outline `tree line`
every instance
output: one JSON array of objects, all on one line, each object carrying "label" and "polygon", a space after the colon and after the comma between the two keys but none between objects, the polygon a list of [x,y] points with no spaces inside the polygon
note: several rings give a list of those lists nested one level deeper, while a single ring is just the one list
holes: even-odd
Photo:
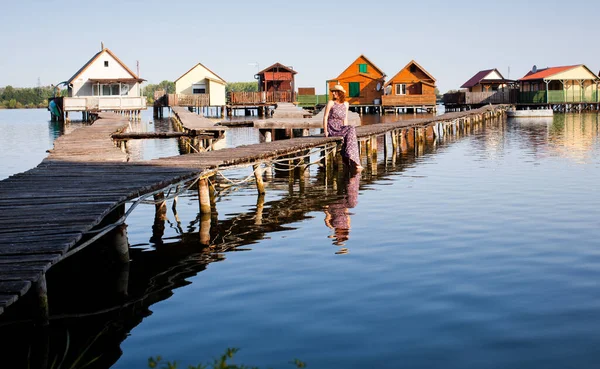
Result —
[{"label": "tree line", "polygon": [[[21,88],[10,86],[0,87],[0,108],[14,109],[27,108],[46,108],[48,105],[48,99],[55,96],[55,90],[54,86],[42,86],[30,88]],[[149,106],[154,102],[154,91],[163,90],[170,94],[175,93],[175,86],[174,82],[164,80],[157,84],[149,84],[142,87]],[[233,82],[226,85],[226,93],[233,92],[249,92],[258,91],[258,87],[256,82]],[[67,89],[63,89],[59,92],[61,96],[66,96]]]},{"label": "tree line", "polygon": [[[172,94],[175,93],[175,83],[167,80],[164,80],[157,84],[148,84],[143,87],[143,95],[146,97],[148,105],[152,105],[154,101],[154,95],[155,91],[164,91],[168,94]],[[226,93],[233,92],[254,92],[258,91],[258,86],[256,82],[232,82],[226,84]]]},{"label": "tree line", "polygon": [[[25,108],[46,108],[48,105],[48,98],[54,97],[55,90],[53,86],[42,86],[30,88],[17,88],[9,85],[5,87],[0,87],[0,108],[14,109]],[[64,94],[66,90],[62,90],[60,94]]]}]

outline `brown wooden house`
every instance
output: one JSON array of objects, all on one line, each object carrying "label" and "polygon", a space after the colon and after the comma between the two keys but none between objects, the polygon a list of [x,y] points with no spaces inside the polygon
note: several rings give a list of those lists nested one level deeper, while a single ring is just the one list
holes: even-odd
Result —
[{"label": "brown wooden house", "polygon": [[295,96],[294,92],[295,88],[295,75],[298,73],[290,67],[277,63],[276,63],[259,72],[256,76],[258,80],[259,92],[264,92],[272,98],[268,98],[267,100],[275,102],[295,102]]},{"label": "brown wooden house", "polygon": [[[340,74],[337,78],[327,81],[329,90],[336,84],[342,85],[347,93],[347,101],[352,105],[377,105],[381,104],[381,98],[383,94],[383,86],[386,74],[376,66],[368,59],[364,55],[360,55],[355,61]],[[331,98],[331,92],[329,91],[329,98]]]},{"label": "brown wooden house", "polygon": [[417,63],[413,59],[409,63],[385,84],[385,94],[382,98],[382,105],[394,107],[435,107],[436,103],[435,86],[436,79]]}]

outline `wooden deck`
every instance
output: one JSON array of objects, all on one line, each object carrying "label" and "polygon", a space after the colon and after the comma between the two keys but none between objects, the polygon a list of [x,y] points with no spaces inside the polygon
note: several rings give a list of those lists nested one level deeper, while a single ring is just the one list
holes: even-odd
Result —
[{"label": "wooden deck", "polygon": [[[79,129],[56,140],[54,148],[43,162],[35,168],[0,182],[0,313],[32,288],[40,295],[45,289],[45,274],[47,270],[79,249],[77,245],[80,241],[91,237],[90,231],[101,225],[105,217],[121,209],[126,202],[177,183],[228,168],[255,164],[339,141],[337,137],[312,136],[159,159],[142,162],[127,162],[127,154],[118,148],[111,136],[124,130],[129,122],[116,114],[99,113],[100,119],[91,126]],[[496,108],[487,107],[476,110],[446,114],[442,116],[357,127],[357,134],[361,140],[409,127],[424,127],[485,114]],[[206,129],[203,124],[192,129]],[[180,118],[188,115],[180,111]]]},{"label": "wooden deck", "polygon": [[228,128],[217,124],[209,119],[206,118],[201,115],[191,112],[187,108],[183,107],[173,106],[172,110],[175,116],[185,131],[200,132],[212,132],[217,136],[228,129]]}]

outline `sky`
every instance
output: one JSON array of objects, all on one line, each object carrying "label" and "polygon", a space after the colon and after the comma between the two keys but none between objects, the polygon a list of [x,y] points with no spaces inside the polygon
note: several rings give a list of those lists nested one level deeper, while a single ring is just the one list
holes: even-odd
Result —
[{"label": "sky", "polygon": [[167,79],[173,81],[200,62],[228,82],[252,81],[256,72],[278,62],[296,69],[296,87],[315,87],[318,93],[325,93],[326,80],[335,78],[362,53],[390,78],[413,59],[437,79],[437,86],[442,93],[459,87],[480,70],[496,68],[508,79],[519,79],[535,65],[539,67],[585,64],[596,74],[600,69],[600,30],[598,26],[597,3],[590,0],[529,0],[477,1],[473,0],[361,1],[210,0],[146,1],[109,0],[97,1],[20,0],[4,2],[0,14],[2,29],[0,40],[0,86],[29,87],[54,84],[68,79],[100,49],[102,43],[114,53],[134,72],[139,61],[140,77],[153,84]]}]

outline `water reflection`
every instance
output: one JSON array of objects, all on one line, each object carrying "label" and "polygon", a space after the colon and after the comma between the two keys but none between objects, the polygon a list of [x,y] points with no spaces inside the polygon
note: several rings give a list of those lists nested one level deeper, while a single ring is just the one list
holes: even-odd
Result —
[{"label": "water reflection", "polygon": [[341,199],[335,201],[324,207],[325,217],[325,224],[334,232],[328,237],[333,239],[333,245],[341,247],[336,252],[336,254],[344,254],[348,252],[348,249],[344,247],[350,236],[351,221],[349,209],[353,208],[357,205],[360,176],[358,173],[344,178],[344,187],[345,193]]},{"label": "water reflection", "polygon": [[[46,368],[49,362],[62,361],[62,367],[77,367],[78,363],[94,361],[90,368],[110,368],[122,354],[120,346],[131,330],[152,314],[151,306],[172,296],[174,290],[189,284],[188,279],[205,270],[209,264],[225,260],[228,253],[252,250],[249,246],[269,237],[271,233],[294,229],[294,223],[313,218],[317,214],[328,213],[326,222],[333,230],[334,245],[345,246],[349,243],[350,217],[348,210],[356,206],[361,179],[367,184],[404,169],[416,159],[411,151],[405,154],[399,154],[392,167],[382,160],[379,169],[373,172],[367,170],[353,176],[343,169],[333,173],[322,166],[309,172],[301,172],[299,168],[291,172],[276,172],[271,174],[268,191],[280,193],[275,200],[265,201],[265,196],[258,196],[255,207],[237,214],[227,214],[221,219],[216,211],[207,215],[198,213],[198,191],[192,188],[181,195],[177,201],[162,202],[159,194],[155,199],[156,205],[140,205],[141,212],[155,214],[146,228],[132,223],[128,228],[148,235],[149,243],[130,245],[128,261],[119,260],[118,250],[127,235],[122,228],[105,236],[95,244],[51,268],[47,275],[50,304],[50,326],[43,328],[36,327],[29,314],[32,298],[24,297],[0,317],[0,345],[12,354],[7,360],[9,367]],[[182,214],[189,214],[189,206],[195,207],[196,216],[190,220],[180,219]],[[228,199],[225,190],[214,197],[217,209],[220,201]],[[348,252],[343,246],[336,253]],[[173,223],[169,220],[170,214],[176,219]]]}]

